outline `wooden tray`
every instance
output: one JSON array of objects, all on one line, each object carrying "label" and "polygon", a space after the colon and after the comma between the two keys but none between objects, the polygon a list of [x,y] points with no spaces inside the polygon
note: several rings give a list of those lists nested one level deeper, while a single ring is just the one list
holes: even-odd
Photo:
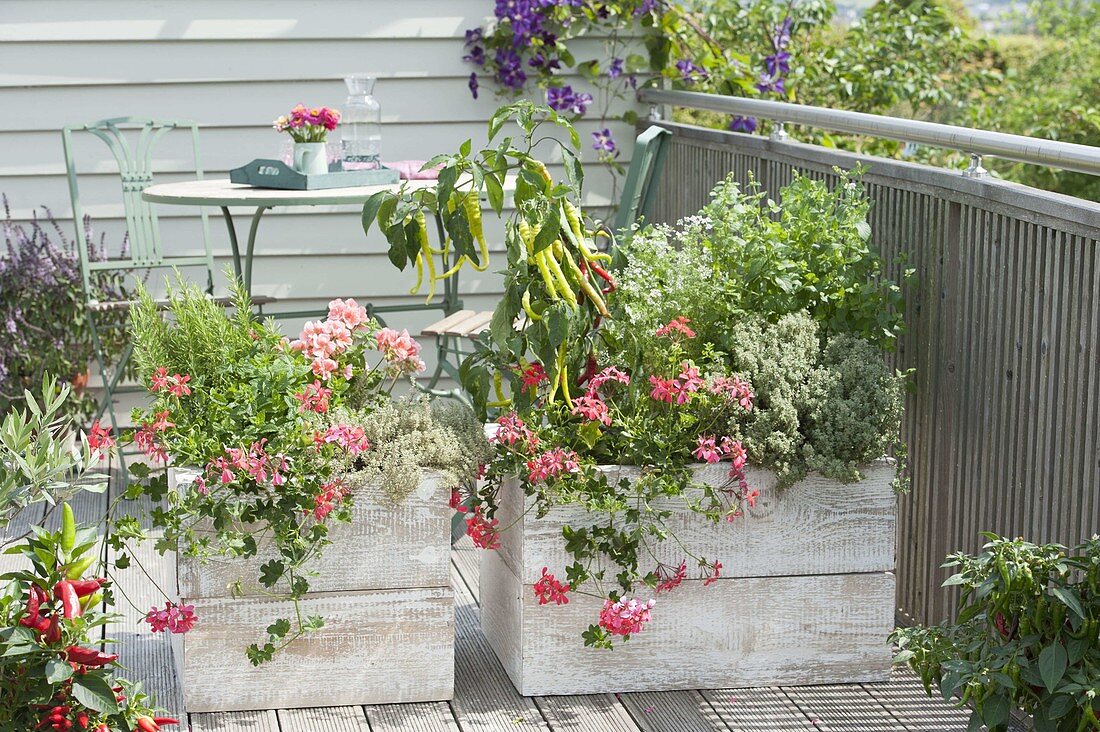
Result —
[{"label": "wooden tray", "polygon": [[230,182],[264,188],[294,190],[316,190],[373,185],[383,185],[397,183],[400,178],[398,171],[384,167],[367,170],[343,170],[340,162],[330,164],[330,170],[327,174],[311,175],[300,173],[281,161],[266,159],[257,159],[245,165],[230,171]]}]

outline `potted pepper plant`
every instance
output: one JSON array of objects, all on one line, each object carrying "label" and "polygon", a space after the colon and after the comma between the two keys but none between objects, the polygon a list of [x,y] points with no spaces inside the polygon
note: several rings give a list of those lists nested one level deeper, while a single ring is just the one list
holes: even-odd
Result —
[{"label": "potted pepper plant", "polygon": [[[790,192],[792,218],[768,228],[761,193],[743,194],[729,181],[716,191],[714,205],[680,226],[637,231],[611,255],[596,247],[602,231],[580,209],[582,177],[574,131],[551,110],[521,103],[502,108],[489,124],[490,144],[510,121],[523,133],[475,154],[468,143],[456,154],[431,161],[454,192],[381,194],[364,209],[364,222],[377,223],[394,247],[409,239],[404,227],[421,212],[441,213],[460,255],[476,257],[467,233],[481,228],[456,201],[484,192],[493,208],[502,212],[504,175],[516,180],[506,238],[505,293],[476,352],[462,364],[463,380],[481,414],[493,422],[496,453],[483,482],[459,495],[468,533],[481,554],[481,627],[520,693],[530,695],[878,680],[889,677],[894,588],[895,465],[884,457],[896,443],[901,404],[900,380],[885,367],[875,335],[891,340],[898,327],[896,287],[885,278],[864,234],[866,203],[848,182],[834,193],[801,181]],[[558,182],[534,156],[536,144],[559,145],[566,179]],[[887,328],[871,327],[864,315],[884,309]],[[560,125],[569,141],[551,143],[544,127]],[[817,232],[800,224],[813,215]],[[781,273],[790,280],[768,289]],[[800,252],[818,247],[818,259]]]}]

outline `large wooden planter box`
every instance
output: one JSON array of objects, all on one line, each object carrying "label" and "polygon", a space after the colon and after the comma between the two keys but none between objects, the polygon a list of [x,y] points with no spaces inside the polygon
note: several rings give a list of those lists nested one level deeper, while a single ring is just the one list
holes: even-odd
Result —
[{"label": "large wooden planter box", "polygon": [[[180,556],[176,564],[181,602],[193,604],[199,621],[190,633],[173,636],[175,660],[188,712],[249,710],[448,700],[453,696],[454,636],[454,607],[450,576],[450,489],[441,486],[436,475],[427,473],[419,488],[399,506],[383,505],[371,486],[356,488],[353,523],[332,525],[331,542],[307,569],[319,573],[309,577],[310,592],[301,603],[303,613],[323,615],[326,627],[302,637],[260,667],[253,667],[244,655],[247,644],[263,641],[266,626],[276,618],[293,616],[293,603],[263,596],[258,585],[259,568],[272,554],[241,560],[197,560]],[[244,596],[234,598],[231,586],[240,581]],[[183,470],[173,480],[179,484],[191,479]]]},{"label": "large wooden planter box", "polygon": [[[749,469],[749,484],[761,492],[755,506],[734,522],[717,524],[681,508],[670,525],[693,552],[722,562],[721,579],[706,587],[700,579],[686,581],[672,592],[653,595],[657,601],[647,628],[611,651],[584,647],[581,633],[597,620],[603,601],[574,593],[568,605],[539,605],[532,587],[546,566],[561,578],[572,560],[563,549],[562,525],[591,525],[593,520],[577,507],[556,507],[545,517],[524,516],[522,490],[516,482],[504,486],[498,517],[502,526],[516,524],[503,533],[500,550],[481,552],[480,601],[482,630],[520,694],[532,696],[637,691],[887,681],[892,659],[887,637],[894,626],[895,495],[892,488],[895,467],[884,460],[865,469],[866,480],[847,485],[813,475],[780,492],[773,473]],[[725,484],[727,466],[697,466],[697,478],[712,485]],[[665,562],[676,565],[685,557],[673,541],[658,550]]]}]

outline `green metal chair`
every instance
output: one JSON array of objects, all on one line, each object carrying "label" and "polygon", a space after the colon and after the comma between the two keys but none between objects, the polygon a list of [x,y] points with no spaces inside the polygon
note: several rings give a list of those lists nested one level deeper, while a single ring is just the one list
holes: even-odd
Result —
[{"label": "green metal chair", "polygon": [[613,224],[613,232],[619,232],[629,229],[640,219],[644,219],[651,212],[671,137],[671,131],[658,126],[651,126],[637,137],[619,205]]},{"label": "green metal chair", "polygon": [[[671,133],[662,127],[651,126],[637,137],[633,153],[613,227],[615,233],[628,229],[651,212]],[[433,336],[436,342],[437,364],[425,391],[436,396],[444,396],[468,401],[461,389],[441,390],[436,388],[443,375],[457,381],[459,376],[459,362],[472,351],[464,343],[477,338],[479,334],[488,328],[492,315],[492,311],[478,312],[460,309],[421,331],[422,336]]]},{"label": "green metal chair", "polygon": [[[153,183],[152,155],[154,146],[168,133],[189,134],[195,175],[202,180],[203,172],[200,158],[198,128],[194,122],[153,120],[145,118],[122,117],[62,128],[62,138],[76,240],[82,243],[86,240],[83,227],[84,211],[81,203],[74,147],[74,135],[90,134],[107,145],[117,165],[120,176],[129,250],[128,256],[100,261],[92,261],[86,246],[78,246],[85,298],[86,315],[104,388],[104,396],[96,411],[97,420],[107,413],[117,434],[120,425],[114,407],[114,395],[139,388],[120,386],[130,360],[132,343],[125,346],[116,364],[109,364],[104,347],[104,327],[124,327],[118,313],[130,310],[133,301],[103,301],[97,283],[100,273],[111,272],[135,278],[157,269],[201,268],[206,274],[206,290],[212,297],[214,282],[214,263],[207,212],[200,210],[203,252],[189,256],[164,256],[157,215],[151,205],[141,199],[142,190]],[[262,305],[271,298],[254,298],[254,304]],[[214,298],[226,305],[231,301],[227,298]]]}]

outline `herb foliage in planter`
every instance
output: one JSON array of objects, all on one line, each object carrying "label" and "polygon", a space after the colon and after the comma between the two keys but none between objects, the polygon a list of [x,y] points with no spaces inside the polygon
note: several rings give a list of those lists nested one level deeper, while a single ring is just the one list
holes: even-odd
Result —
[{"label": "herb foliage in planter", "polygon": [[[184,491],[168,491],[166,477],[138,469],[146,481],[133,484],[128,497],[168,501],[151,512],[159,551],[179,550],[186,559],[239,562],[238,569],[262,553],[253,583],[271,601],[249,621],[267,629],[266,639],[250,644],[246,653],[254,665],[272,661],[283,648],[326,627],[323,613],[306,609],[318,557],[333,540],[333,526],[353,520],[353,484],[380,482],[383,493],[375,494],[383,514],[421,487],[420,467],[428,468],[440,483],[442,506],[453,484],[475,477],[487,449],[470,438],[478,429],[471,414],[432,418],[420,404],[391,405],[389,394],[397,383],[424,369],[416,342],[407,333],[379,327],[354,300],[333,300],[324,320],[306,323],[298,339],[287,341],[269,324],[258,323],[238,283],[234,309],[229,314],[193,286],[180,283],[171,289],[168,319],[143,291],[133,314],[135,360],[154,397],[153,406],[134,414],[139,426],[133,440],[150,462],[200,470]],[[134,517],[123,517],[115,522],[118,545],[147,536]],[[391,459],[401,461],[401,475],[388,472]],[[290,617],[262,618],[263,612],[286,612]],[[328,589],[361,590],[361,586]]]}]

